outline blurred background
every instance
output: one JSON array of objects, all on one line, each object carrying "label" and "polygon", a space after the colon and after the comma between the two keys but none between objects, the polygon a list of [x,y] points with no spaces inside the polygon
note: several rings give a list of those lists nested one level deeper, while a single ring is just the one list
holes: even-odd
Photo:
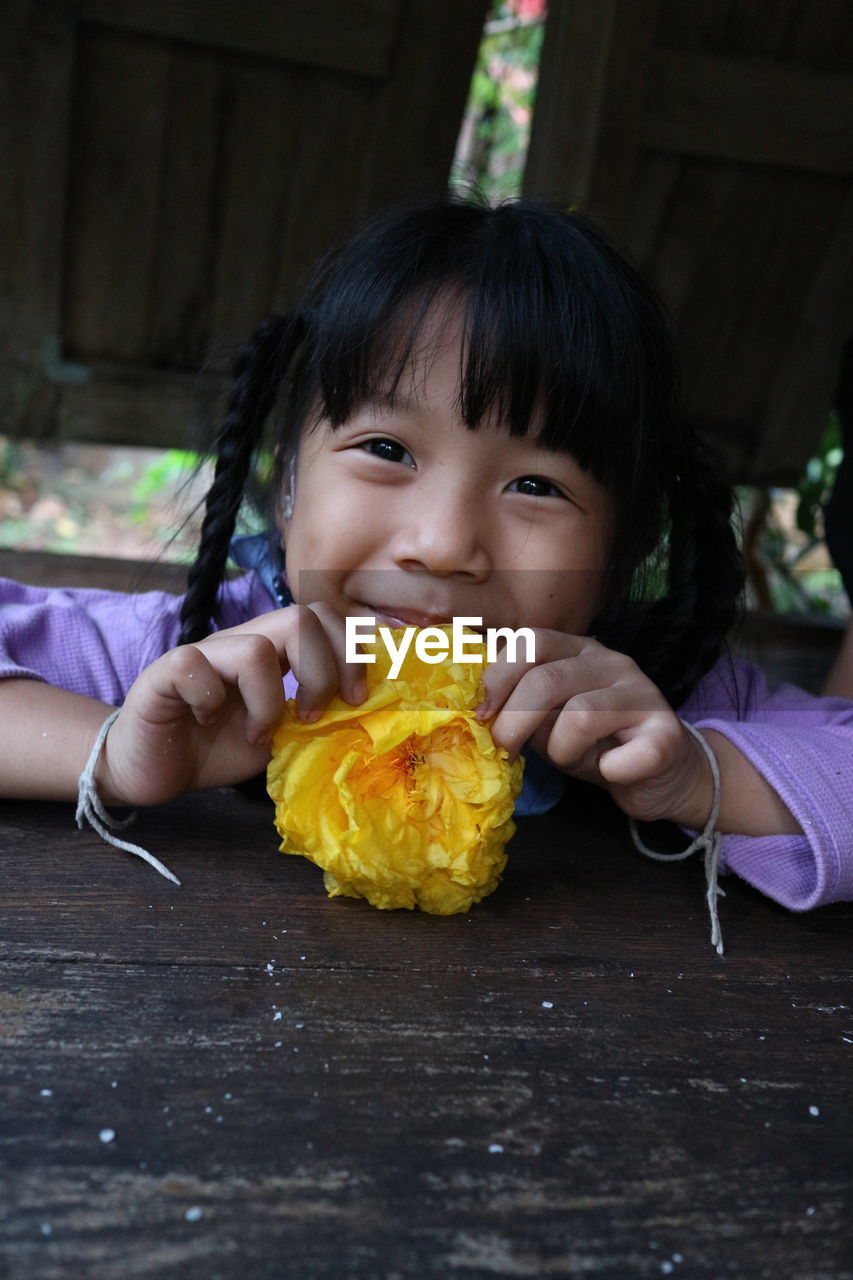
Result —
[{"label": "blurred background", "polygon": [[739,491],[753,611],[842,626],[850,606],[825,544],[822,512],[844,454],[834,407],[843,344],[853,331],[853,17],[842,0],[550,0],[401,0],[247,0],[238,10],[210,0],[9,0],[0,16],[0,104],[4,120],[0,174],[0,549],[184,562],[191,553],[204,472],[193,476],[201,440],[215,416],[233,350],[267,312],[288,303],[314,257],[364,213],[406,193],[475,186],[494,200],[524,193],[562,200],[599,220],[653,280],[671,311],[684,365],[687,414],[723,450]]}]

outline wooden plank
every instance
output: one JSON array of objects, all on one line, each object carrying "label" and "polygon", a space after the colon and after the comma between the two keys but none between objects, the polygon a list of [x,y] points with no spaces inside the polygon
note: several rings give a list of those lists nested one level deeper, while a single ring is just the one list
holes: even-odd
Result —
[{"label": "wooden plank", "polygon": [[[646,259],[647,269],[664,299],[678,327],[681,323],[681,314],[700,260],[714,251],[709,245],[716,247],[717,237],[724,235],[723,227],[730,227],[734,209],[730,191],[734,176],[718,165],[675,157],[677,167],[668,201],[660,206],[661,221],[654,233],[648,231],[645,235],[655,237],[654,252]],[[655,158],[655,153],[645,153],[644,164]]]},{"label": "wooden plank", "polygon": [[536,99],[524,176],[525,195],[571,200],[588,210],[598,131],[605,90],[609,47],[613,40],[618,8],[617,1],[578,0],[570,5],[549,6],[540,64]]},{"label": "wooden plank", "polygon": [[65,290],[66,300],[63,333],[67,353],[78,359],[144,360],[146,355],[146,324],[148,293],[156,247],[157,215],[162,173],[164,128],[169,77],[169,48],[155,41],[89,30],[80,33],[76,65],[76,101],[72,124],[72,174],[69,193]]},{"label": "wooden plank", "polygon": [[[303,83],[304,102],[311,103],[311,130],[298,129],[288,178],[281,241],[274,274],[273,299],[275,306],[293,305],[307,276],[319,259],[365,214],[362,174],[374,124],[373,113],[378,87],[354,76],[331,75],[323,69],[312,69]],[[305,108],[300,104],[295,108],[297,115]]]},{"label": "wooden plank", "polygon": [[443,193],[446,189],[488,5],[486,0],[409,0],[394,51],[391,74],[378,88],[364,156],[358,207],[374,210],[415,192]]},{"label": "wooden plank", "polygon": [[[679,342],[683,355],[685,399],[689,417],[723,444],[738,483],[795,484],[814,438],[801,422],[798,443],[758,460],[759,440],[765,431],[773,435],[770,390],[777,376],[781,352],[790,352],[791,366],[798,367],[794,337],[821,256],[824,240],[835,224],[841,192],[838,182],[815,176],[803,177],[767,169],[734,171],[707,163],[693,162],[708,193],[725,191],[725,200],[705,210],[695,204],[680,211],[686,227],[692,213],[695,222],[693,250],[683,299],[678,312]],[[739,234],[731,235],[735,220]]]},{"label": "wooden plank", "polygon": [[146,590],[168,591],[177,595],[185,591],[187,570],[185,566],[160,561],[154,562],[86,555],[0,549],[0,576],[35,586],[62,587],[80,587],[127,592]]},{"label": "wooden plank", "polygon": [[72,22],[57,6],[33,5],[25,0],[11,0],[0,8],[0,136],[0,360],[31,363],[40,361],[45,340],[59,334],[61,267],[67,170],[67,118],[70,104],[74,35]]},{"label": "wooden plank", "polygon": [[771,475],[792,457],[804,462],[825,428],[839,376],[842,345],[853,333],[853,197],[850,192],[839,209],[834,226],[817,239],[822,251],[808,290],[798,311],[797,323],[768,388],[768,411],[755,462],[756,470]]},{"label": "wooden plank", "polygon": [[62,387],[51,432],[57,439],[165,448],[195,448],[206,437],[222,394],[223,379],[212,374],[200,377],[194,374],[170,374],[141,367],[119,369],[95,364],[91,367],[89,381]]},{"label": "wooden plank", "polygon": [[647,63],[657,24],[659,0],[628,3],[623,0],[609,0],[606,4],[585,0],[581,3],[551,7],[548,18],[524,186],[526,194],[571,200],[618,232],[624,220],[639,151],[642,110],[646,94]]},{"label": "wooden plank", "polygon": [[649,84],[654,87],[648,98],[642,128],[643,144],[653,150],[846,176],[853,170],[853,83],[849,75],[754,58],[657,49],[650,59]]},{"label": "wooden plank", "polygon": [[224,64],[224,92],[228,95],[216,186],[220,219],[211,284],[210,321],[212,334],[241,344],[275,304],[274,288],[282,255],[286,251],[285,236],[288,195],[305,108],[310,73],[305,69],[229,57]]},{"label": "wooden plank", "polygon": [[[682,168],[681,157],[645,152],[640,155],[633,187],[628,202],[622,234],[623,242],[640,268],[650,275],[657,250],[661,228],[667,217],[667,210],[678,186]],[[665,290],[659,278],[656,284],[660,292]]]},{"label": "wooden plank", "polygon": [[142,818],[144,837],[181,869],[180,890],[74,828],[72,806],[7,804],[0,815],[0,840],[10,887],[0,902],[0,1057],[4,1085],[0,1130],[0,1265],[10,1280],[111,1279],[118,1275],[246,1277],[288,1275],[318,1277],[397,1275],[401,1277],[703,1274],[783,1274],[840,1280],[849,1269],[850,1121],[849,903],[796,917],[731,881],[723,905],[731,952],[721,962],[706,943],[700,868],[640,863],[605,798],[578,784],[558,814],[523,822],[503,887],[466,916],[439,918],[325,900],[315,867],[274,852],[268,809],[223,792],[191,797]]},{"label": "wooden plank", "polygon": [[198,369],[207,356],[211,340],[210,309],[216,238],[221,218],[221,193],[217,187],[217,164],[224,113],[227,109],[220,55],[215,51],[177,43],[171,49],[163,138],[161,194],[157,211],[156,238],[145,317],[147,359],[160,368]]},{"label": "wooden plank", "polygon": [[[802,8],[802,0],[749,0],[733,5],[728,11],[725,46],[727,51],[743,54],[770,54],[783,57],[788,35]],[[822,21],[822,13],[818,15],[818,8],[823,9],[823,5],[815,6],[813,0],[809,0],[814,21]]]},{"label": "wooden plank", "polygon": [[812,66],[848,72],[853,64],[853,28],[849,0],[801,0],[786,35],[784,51],[788,56],[797,57]]},{"label": "wooden plank", "polygon": [[713,50],[724,46],[731,15],[734,9],[743,4],[745,0],[692,0],[688,5],[681,0],[661,0],[658,31],[656,37],[657,47],[684,50]]},{"label": "wooden plank", "polygon": [[387,77],[400,13],[400,0],[243,0],[239,7],[222,0],[136,0],[76,0],[76,8],[82,20],[104,27],[268,57],[310,65],[317,65],[370,77]]},{"label": "wooden plank", "polygon": [[0,7],[0,211],[0,420],[8,428],[42,434],[53,429],[57,391],[44,381],[44,364],[47,350],[59,347],[65,204],[68,169],[68,115],[70,107],[75,33],[71,17],[59,6],[13,0]]}]

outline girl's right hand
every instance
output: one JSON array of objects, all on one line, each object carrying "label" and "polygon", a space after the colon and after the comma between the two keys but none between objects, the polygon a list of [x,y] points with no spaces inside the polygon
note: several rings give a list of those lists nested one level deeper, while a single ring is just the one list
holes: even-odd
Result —
[{"label": "girl's right hand", "polygon": [[105,803],[141,806],[166,802],[187,791],[235,784],[263,772],[270,758],[269,743],[285,708],[282,678],[291,669],[299,684],[296,705],[301,720],[315,719],[337,691],[350,705],[358,705],[366,695],[362,666],[345,662],[345,625],[343,619],[322,603],[308,606],[292,605],[170,651],[147,667],[133,684],[119,714],[110,729],[95,773],[100,796]]}]

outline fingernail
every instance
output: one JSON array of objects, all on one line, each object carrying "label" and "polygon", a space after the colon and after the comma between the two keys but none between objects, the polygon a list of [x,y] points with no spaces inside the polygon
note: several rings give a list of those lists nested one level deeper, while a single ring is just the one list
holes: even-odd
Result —
[{"label": "fingernail", "polygon": [[477,718],[481,720],[484,720],[488,718],[489,699],[486,699],[476,707],[474,713]]},{"label": "fingernail", "polygon": [[308,712],[305,718],[308,723],[314,723],[320,719],[322,713],[320,709],[313,709]]}]

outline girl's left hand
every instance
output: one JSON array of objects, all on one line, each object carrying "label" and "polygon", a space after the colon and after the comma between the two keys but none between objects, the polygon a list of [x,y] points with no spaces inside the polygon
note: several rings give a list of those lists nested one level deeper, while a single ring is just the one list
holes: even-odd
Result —
[{"label": "girl's left hand", "polygon": [[559,770],[606,788],[623,811],[638,820],[668,819],[689,827],[702,828],[707,820],[713,799],[713,782],[709,765],[701,748],[679,720],[657,687],[627,655],[608,649],[590,637],[569,636],[553,630],[535,630],[537,663],[507,662],[506,648],[483,674],[485,697],[477,712],[481,721],[495,717],[490,729],[498,746],[506,747],[513,759],[527,741]]}]

